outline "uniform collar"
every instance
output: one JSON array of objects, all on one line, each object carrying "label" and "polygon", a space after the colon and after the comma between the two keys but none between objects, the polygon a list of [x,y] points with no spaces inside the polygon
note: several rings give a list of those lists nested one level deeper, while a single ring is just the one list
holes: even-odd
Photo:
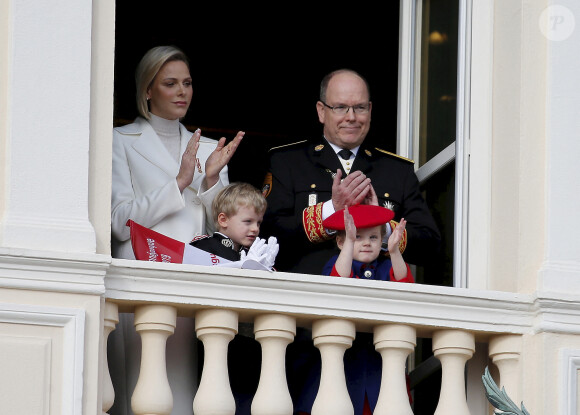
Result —
[{"label": "uniform collar", "polygon": [[[324,137],[325,141],[329,144],[334,151],[336,155],[342,148],[330,142]],[[349,150],[354,154],[355,158],[360,148],[360,146],[358,146]]]},{"label": "uniform collar", "polygon": [[[216,231],[215,233],[214,231],[213,237],[217,239],[224,247],[229,248],[235,251],[234,246],[234,242],[232,239],[225,235],[221,233]],[[246,247],[241,246],[239,250],[237,252],[247,251]]]}]

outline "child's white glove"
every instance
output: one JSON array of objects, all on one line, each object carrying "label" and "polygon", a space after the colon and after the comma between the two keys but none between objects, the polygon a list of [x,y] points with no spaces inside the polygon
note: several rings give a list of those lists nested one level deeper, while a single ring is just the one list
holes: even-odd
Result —
[{"label": "child's white glove", "polygon": [[268,239],[266,254],[266,261],[265,265],[270,268],[273,268],[277,254],[279,251],[279,245],[277,241],[276,237],[272,236]]},{"label": "child's white glove", "polygon": [[269,270],[272,270],[279,247],[275,237],[270,237],[267,243],[265,239],[257,238],[252,245],[247,253],[244,251],[241,252],[241,260],[242,262],[250,260],[257,262]]}]

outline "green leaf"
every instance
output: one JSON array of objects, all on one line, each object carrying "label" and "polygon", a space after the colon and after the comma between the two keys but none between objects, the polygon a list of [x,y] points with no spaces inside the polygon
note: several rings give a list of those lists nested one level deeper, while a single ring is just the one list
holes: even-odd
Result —
[{"label": "green leaf", "polygon": [[503,413],[509,415],[530,415],[524,406],[523,401],[521,405],[521,410],[509,397],[504,388],[500,391],[497,385],[491,376],[487,366],[486,366],[482,380],[485,390],[486,397],[492,406],[496,409],[495,413],[499,413],[498,409]]}]

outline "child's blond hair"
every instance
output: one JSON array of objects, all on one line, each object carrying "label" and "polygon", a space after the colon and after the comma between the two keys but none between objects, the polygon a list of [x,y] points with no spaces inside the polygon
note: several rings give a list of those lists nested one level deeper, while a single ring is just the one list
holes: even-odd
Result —
[{"label": "child's blond hair", "polygon": [[234,182],[221,189],[214,199],[212,205],[213,218],[216,225],[219,229],[218,218],[219,214],[223,213],[229,217],[235,215],[238,211],[240,207],[253,207],[256,212],[260,214],[264,214],[267,206],[267,201],[261,192],[251,184],[242,182]]}]

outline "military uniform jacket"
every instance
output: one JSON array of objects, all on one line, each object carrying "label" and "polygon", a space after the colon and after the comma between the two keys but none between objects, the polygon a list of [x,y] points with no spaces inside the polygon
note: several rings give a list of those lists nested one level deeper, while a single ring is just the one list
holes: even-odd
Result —
[{"label": "military uniform jacket", "polygon": [[[269,170],[264,185],[263,192],[269,203],[262,226],[262,233],[276,236],[280,245],[276,266],[278,270],[316,274],[321,274],[324,265],[332,255],[338,252],[331,235],[327,234],[322,227],[322,203],[331,199],[334,173],[339,169],[346,176],[338,157],[325,139],[315,141],[305,141],[272,149],[269,158]],[[437,251],[440,243],[440,234],[420,191],[418,180],[411,161],[363,143],[356,154],[351,171],[360,170],[370,179],[379,200],[379,205],[391,208],[395,213],[394,221],[398,222],[403,217],[407,220],[404,258],[407,263],[422,264],[429,254]]]},{"label": "military uniform jacket", "polygon": [[234,244],[232,240],[226,236],[216,231],[213,235],[204,235],[194,238],[190,243],[191,246],[216,255],[222,258],[232,261],[239,261],[241,251],[234,251]]}]

